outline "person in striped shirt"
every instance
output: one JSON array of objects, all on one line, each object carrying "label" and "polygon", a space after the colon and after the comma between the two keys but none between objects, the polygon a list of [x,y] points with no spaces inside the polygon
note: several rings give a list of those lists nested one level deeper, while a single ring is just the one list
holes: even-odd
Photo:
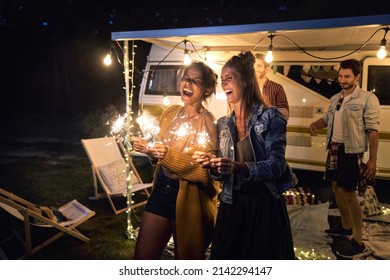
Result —
[{"label": "person in striped shirt", "polygon": [[286,94],[282,85],[268,79],[267,74],[270,69],[270,64],[265,61],[265,56],[260,53],[256,53],[256,62],[255,66],[259,85],[264,102],[269,106],[273,106],[277,107],[284,117],[287,119],[289,118],[289,106]]}]

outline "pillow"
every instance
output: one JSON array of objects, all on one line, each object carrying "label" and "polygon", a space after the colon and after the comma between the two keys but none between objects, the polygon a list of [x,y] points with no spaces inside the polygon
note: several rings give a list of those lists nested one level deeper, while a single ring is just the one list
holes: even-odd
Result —
[{"label": "pillow", "polygon": [[284,198],[287,205],[295,205],[297,206],[312,205],[320,203],[319,197],[317,195],[313,194],[309,188],[303,187],[296,187],[289,190],[284,193]]},{"label": "pillow", "polygon": [[[124,194],[127,193],[126,169],[126,164],[123,158],[113,162],[99,167],[99,170],[106,184],[112,193],[116,194],[120,193]],[[140,182],[138,178],[131,171],[130,178],[130,182],[132,186]]]},{"label": "pillow", "polygon": [[[28,209],[48,219],[59,223],[62,222],[71,220],[60,212],[57,208],[53,207],[40,206],[36,205],[28,205]],[[38,224],[43,222],[38,219],[34,217],[30,217],[30,222]]]},{"label": "pillow", "polygon": [[363,216],[367,217],[370,216],[379,215],[383,213],[373,186],[368,185],[363,195],[359,197],[359,193],[357,191],[357,198],[361,208],[363,212]]}]

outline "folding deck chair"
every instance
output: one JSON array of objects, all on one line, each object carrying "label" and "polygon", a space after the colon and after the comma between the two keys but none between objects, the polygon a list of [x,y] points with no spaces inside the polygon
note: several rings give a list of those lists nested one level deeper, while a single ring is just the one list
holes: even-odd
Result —
[{"label": "folding deck chair", "polygon": [[[20,230],[20,229],[13,228],[13,234],[0,243],[0,255],[1,259],[7,259],[7,256],[2,248],[10,239],[15,238],[25,247],[26,253],[19,258],[21,259],[25,259],[44,248],[53,242],[66,234],[67,234],[87,243],[90,239],[75,229],[96,214],[75,199],[58,208],[58,211],[64,216],[68,218],[68,221],[58,222],[48,218],[43,215],[36,212],[32,209],[38,207],[38,206],[12,193],[0,188],[0,207],[9,213],[14,217],[22,221],[24,225],[24,229]],[[37,245],[33,245],[32,238],[32,227],[47,228],[56,229],[55,234],[51,234],[51,237]],[[24,231],[24,239],[20,233]]]},{"label": "folding deck chair", "polygon": [[[91,163],[94,187],[94,196],[89,199],[99,199],[106,196],[114,212],[117,215],[127,210],[127,206],[120,208],[115,204],[113,199],[114,197],[125,196],[127,193],[126,162],[121,152],[120,146],[114,137],[105,137],[101,138],[83,139],[81,141]],[[141,192],[145,194],[145,199],[131,205],[132,210],[145,204],[150,195],[148,188],[152,186],[152,183],[144,183],[133,162],[133,157],[138,156],[146,157],[146,155],[140,153],[132,152],[129,156],[130,179],[131,189],[131,193]],[[98,183],[99,182],[104,192],[105,193],[98,193]]]}]

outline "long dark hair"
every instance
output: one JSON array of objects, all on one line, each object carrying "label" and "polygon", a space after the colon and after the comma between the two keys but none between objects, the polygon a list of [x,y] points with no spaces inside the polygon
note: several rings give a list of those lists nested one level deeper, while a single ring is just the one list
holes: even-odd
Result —
[{"label": "long dark hair", "polygon": [[259,103],[265,105],[265,104],[261,96],[261,92],[258,83],[254,67],[256,59],[252,52],[248,51],[246,52],[242,52],[239,54],[232,57],[225,63],[224,67],[232,67],[236,69],[240,74],[242,79],[245,81],[246,85],[243,95],[241,109],[250,112],[253,104]]}]

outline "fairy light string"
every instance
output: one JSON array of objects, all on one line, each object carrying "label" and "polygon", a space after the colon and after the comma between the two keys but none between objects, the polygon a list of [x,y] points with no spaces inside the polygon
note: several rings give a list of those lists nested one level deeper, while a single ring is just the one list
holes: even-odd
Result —
[{"label": "fairy light string", "polygon": [[125,79],[126,103],[126,109],[127,131],[125,144],[126,150],[125,156],[126,160],[126,175],[127,191],[126,195],[127,211],[127,222],[126,235],[128,239],[136,240],[136,232],[132,224],[131,217],[133,201],[133,195],[132,190],[131,177],[133,176],[132,171],[130,168],[130,157],[129,157],[132,147],[130,140],[132,136],[133,118],[132,120],[133,113],[132,109],[132,105],[134,90],[134,68],[135,50],[136,46],[133,40],[131,46],[131,59],[129,59],[129,42],[125,40],[124,45],[124,63],[125,67],[124,71]]}]

